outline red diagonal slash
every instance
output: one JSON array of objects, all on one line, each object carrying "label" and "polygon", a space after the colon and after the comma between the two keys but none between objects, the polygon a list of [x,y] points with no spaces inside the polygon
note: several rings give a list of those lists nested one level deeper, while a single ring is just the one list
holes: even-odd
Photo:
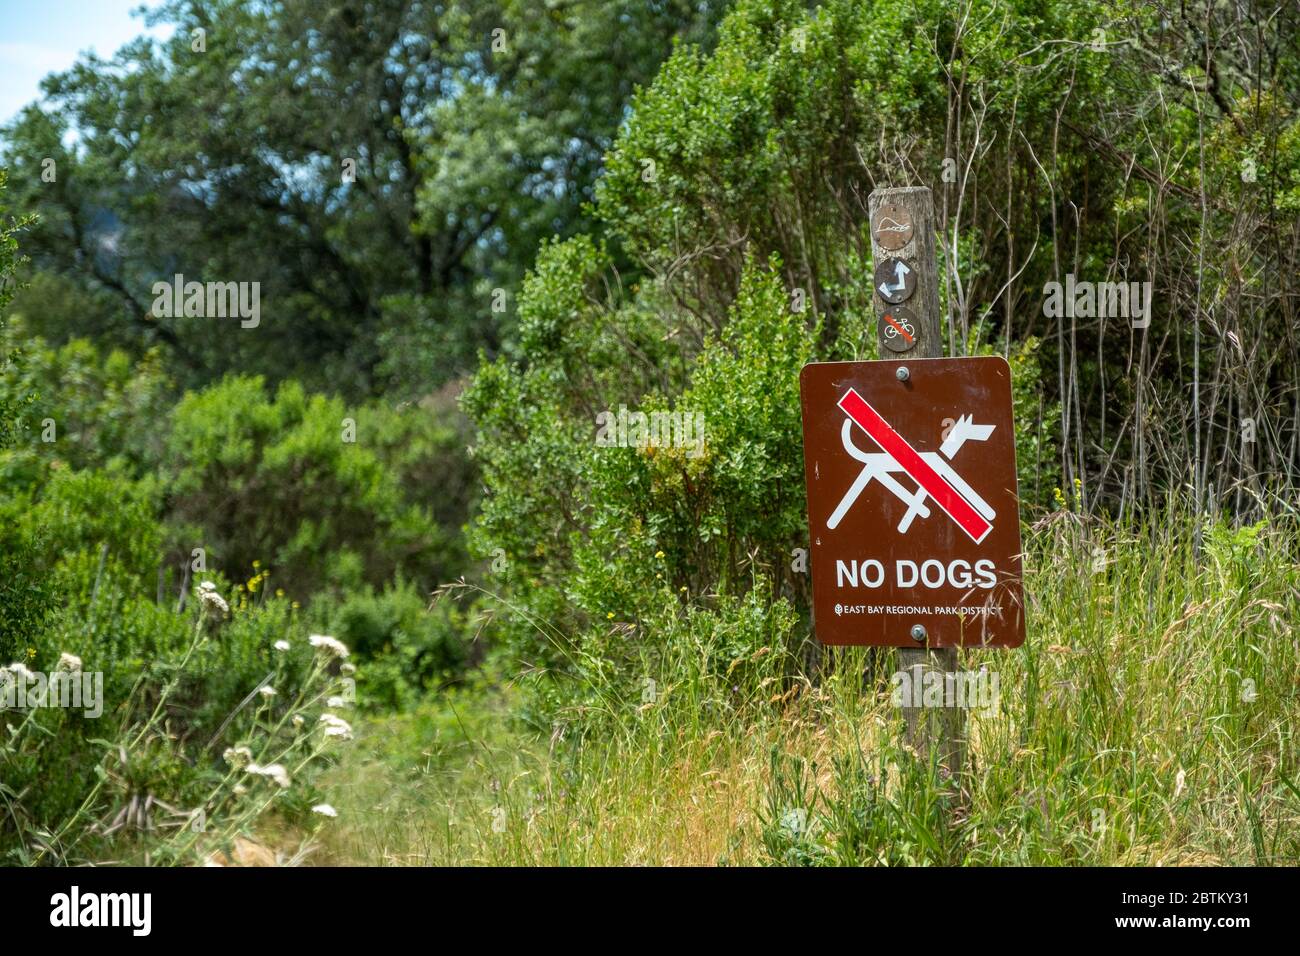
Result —
[{"label": "red diagonal slash", "polygon": [[925,490],[929,495],[978,545],[992,529],[992,525],[941,476],[920,455],[855,389],[850,388],[837,405],[857,424]]}]

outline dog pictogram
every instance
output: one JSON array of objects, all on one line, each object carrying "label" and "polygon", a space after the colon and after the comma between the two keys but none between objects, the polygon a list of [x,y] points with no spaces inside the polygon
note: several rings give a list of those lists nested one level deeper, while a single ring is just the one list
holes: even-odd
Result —
[{"label": "dog pictogram", "polygon": [[[907,509],[896,530],[905,535],[916,517],[927,518],[932,514],[926,499],[938,505],[978,545],[992,529],[996,512],[948,463],[967,441],[986,441],[997,426],[975,424],[968,413],[959,417],[948,432],[938,452],[918,452],[854,389],[850,388],[837,404],[846,415],[841,430],[841,440],[845,450],[852,458],[863,463],[863,468],[828,519],[826,528],[834,530],[873,479],[906,504]],[[853,443],[852,433],[855,423],[882,448],[880,452],[864,452]],[[909,490],[893,475],[900,471],[916,483],[916,490]]]}]

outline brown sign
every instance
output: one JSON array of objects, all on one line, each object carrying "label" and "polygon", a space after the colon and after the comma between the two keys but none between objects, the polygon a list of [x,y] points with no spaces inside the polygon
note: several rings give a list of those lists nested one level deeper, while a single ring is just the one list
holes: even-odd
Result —
[{"label": "brown sign", "polygon": [[808,364],[800,376],[816,634],[823,643],[840,645],[953,646],[1018,646],[1025,640],[1010,368],[1000,356],[950,359],[912,359]]},{"label": "brown sign", "polygon": [[908,209],[897,203],[886,203],[880,207],[875,217],[873,233],[878,245],[887,251],[899,251],[913,238],[914,230],[911,214]]}]

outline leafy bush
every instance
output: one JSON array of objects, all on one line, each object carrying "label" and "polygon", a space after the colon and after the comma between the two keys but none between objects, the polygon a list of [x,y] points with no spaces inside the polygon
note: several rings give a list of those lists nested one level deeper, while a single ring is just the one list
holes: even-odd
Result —
[{"label": "leafy bush", "polygon": [[[53,599],[48,582],[37,566],[41,545],[38,532],[7,517],[0,522],[0,655],[41,627]],[[21,438],[20,415],[37,397],[19,383],[22,369],[19,350],[11,347],[6,334],[6,313],[14,292],[16,270],[21,261],[15,235],[32,220],[15,221],[7,218],[7,208],[3,203],[8,173],[0,168],[0,458]]]},{"label": "leafy bush", "polygon": [[136,361],[119,349],[102,353],[86,339],[76,339],[55,350],[39,338],[27,338],[21,319],[9,331],[9,341],[24,339],[22,372],[10,385],[34,396],[24,415],[26,441],[4,461],[6,480],[30,486],[44,480],[54,464],[76,468],[116,466],[135,476],[146,474],[157,464],[172,402],[171,389],[159,352],[152,350]]},{"label": "leafy bush", "polygon": [[0,853],[15,863],[65,863],[146,854],[156,862],[191,862],[216,849],[273,805],[291,815],[304,813],[318,795],[311,783],[334,740],[348,736],[346,721],[333,712],[347,701],[338,660],[329,648],[312,648],[288,601],[230,606],[215,582],[198,588],[184,613],[162,607],[136,592],[131,574],[110,566],[96,573],[91,594],[71,597],[48,629],[35,636],[22,661],[0,671],[0,684],[22,680],[26,671],[72,671],[103,682],[96,706],[85,696],[80,708],[31,706],[5,715],[8,731],[0,742],[0,787],[6,813],[0,816]]},{"label": "leafy bush", "polygon": [[[136,589],[154,581],[162,532],[155,519],[155,495],[152,482],[137,482],[100,471],[72,472],[61,468],[53,470],[51,481],[39,490],[0,500],[0,524],[16,539],[40,543],[28,550],[10,580],[16,589],[33,588],[32,594],[59,593],[65,603],[73,598],[88,599],[99,573],[119,574]],[[26,627],[0,628],[0,659],[15,659],[41,632],[33,621]]]},{"label": "leafy bush", "polygon": [[430,608],[428,596],[418,591],[411,583],[400,579],[378,591],[369,587],[333,602],[314,606],[312,612],[326,630],[345,642],[365,665],[357,687],[359,704],[370,709],[407,710],[425,696],[458,679],[470,660],[470,621],[452,601],[439,601]]},{"label": "leafy bush", "polygon": [[[465,395],[465,405],[481,428],[474,452],[490,489],[476,532],[480,554],[499,557],[505,593],[522,597],[535,615],[563,633],[583,635],[580,644],[601,642],[591,622],[621,622],[637,628],[653,646],[661,636],[640,630],[651,616],[664,614],[667,600],[674,608],[745,594],[754,582],[739,570],[739,558],[753,554],[778,593],[799,593],[804,583],[787,569],[786,555],[802,541],[802,456],[799,438],[798,371],[813,353],[816,330],[789,309],[774,267],[752,264],[723,332],[708,337],[671,405],[663,385],[677,374],[643,380],[624,371],[630,352],[643,360],[664,349],[643,301],[611,313],[589,299],[592,281],[604,262],[595,247],[580,240],[550,248],[521,301],[525,339],[532,346],[528,366],[487,365]],[[703,442],[635,447],[598,447],[595,415],[624,403],[648,413],[670,412],[703,422]],[[559,640],[542,640],[533,626],[518,620],[506,627],[518,647],[570,675],[578,658]]]},{"label": "leafy bush", "polygon": [[[23,396],[23,430],[12,447],[0,450],[0,477],[5,495],[28,506],[51,495],[47,487],[66,480],[69,472],[94,471],[102,476],[93,494],[111,495],[106,480],[147,487],[155,515],[164,519],[165,575],[173,588],[175,570],[191,563],[194,548],[204,548],[206,565],[239,575],[256,561],[273,563],[281,574],[276,583],[300,599],[328,584],[343,589],[366,583],[380,585],[402,571],[428,591],[464,570],[466,557],[459,533],[475,498],[473,471],[465,452],[469,428],[455,406],[454,387],[397,408],[378,401],[350,407],[335,397],[308,395],[292,381],[268,395],[260,379],[234,378],[176,400],[155,352],[132,362],[122,351],[103,354],[81,339],[52,350],[38,339],[28,342],[22,367],[5,376],[0,399],[16,406],[16,396]],[[96,521],[92,500],[62,502],[69,522]],[[5,343],[22,334],[21,322]],[[80,508],[93,517],[75,517]]]},{"label": "leafy bush", "polygon": [[28,636],[41,629],[53,602],[53,594],[48,577],[40,570],[39,557],[43,550],[41,539],[30,529],[6,519],[0,523],[0,657],[10,656],[23,645]]},{"label": "leafy bush", "polygon": [[[377,405],[351,409],[340,399],[308,394],[295,382],[282,383],[269,397],[259,377],[232,377],[203,391],[186,395],[177,407],[166,445],[170,517],[181,527],[182,554],[201,546],[217,567],[250,568],[255,560],[276,566],[280,586],[298,598],[328,587],[344,589],[384,582],[400,571],[429,590],[460,567],[461,553],[451,528],[438,523],[428,503],[440,477],[455,494],[449,496],[447,521],[454,521],[468,500],[457,432],[431,412],[414,405],[397,413]],[[396,462],[385,461],[384,453],[396,453]],[[440,464],[447,473],[432,475]]]}]

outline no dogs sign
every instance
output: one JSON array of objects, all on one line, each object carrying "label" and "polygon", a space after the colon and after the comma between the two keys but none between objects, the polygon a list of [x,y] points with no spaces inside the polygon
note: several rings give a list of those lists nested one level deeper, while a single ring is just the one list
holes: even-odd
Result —
[{"label": "no dogs sign", "polygon": [[816,634],[823,643],[840,645],[951,646],[1019,646],[1024,640],[1019,524],[1010,369],[1002,357],[946,358],[808,364],[800,374]]}]

